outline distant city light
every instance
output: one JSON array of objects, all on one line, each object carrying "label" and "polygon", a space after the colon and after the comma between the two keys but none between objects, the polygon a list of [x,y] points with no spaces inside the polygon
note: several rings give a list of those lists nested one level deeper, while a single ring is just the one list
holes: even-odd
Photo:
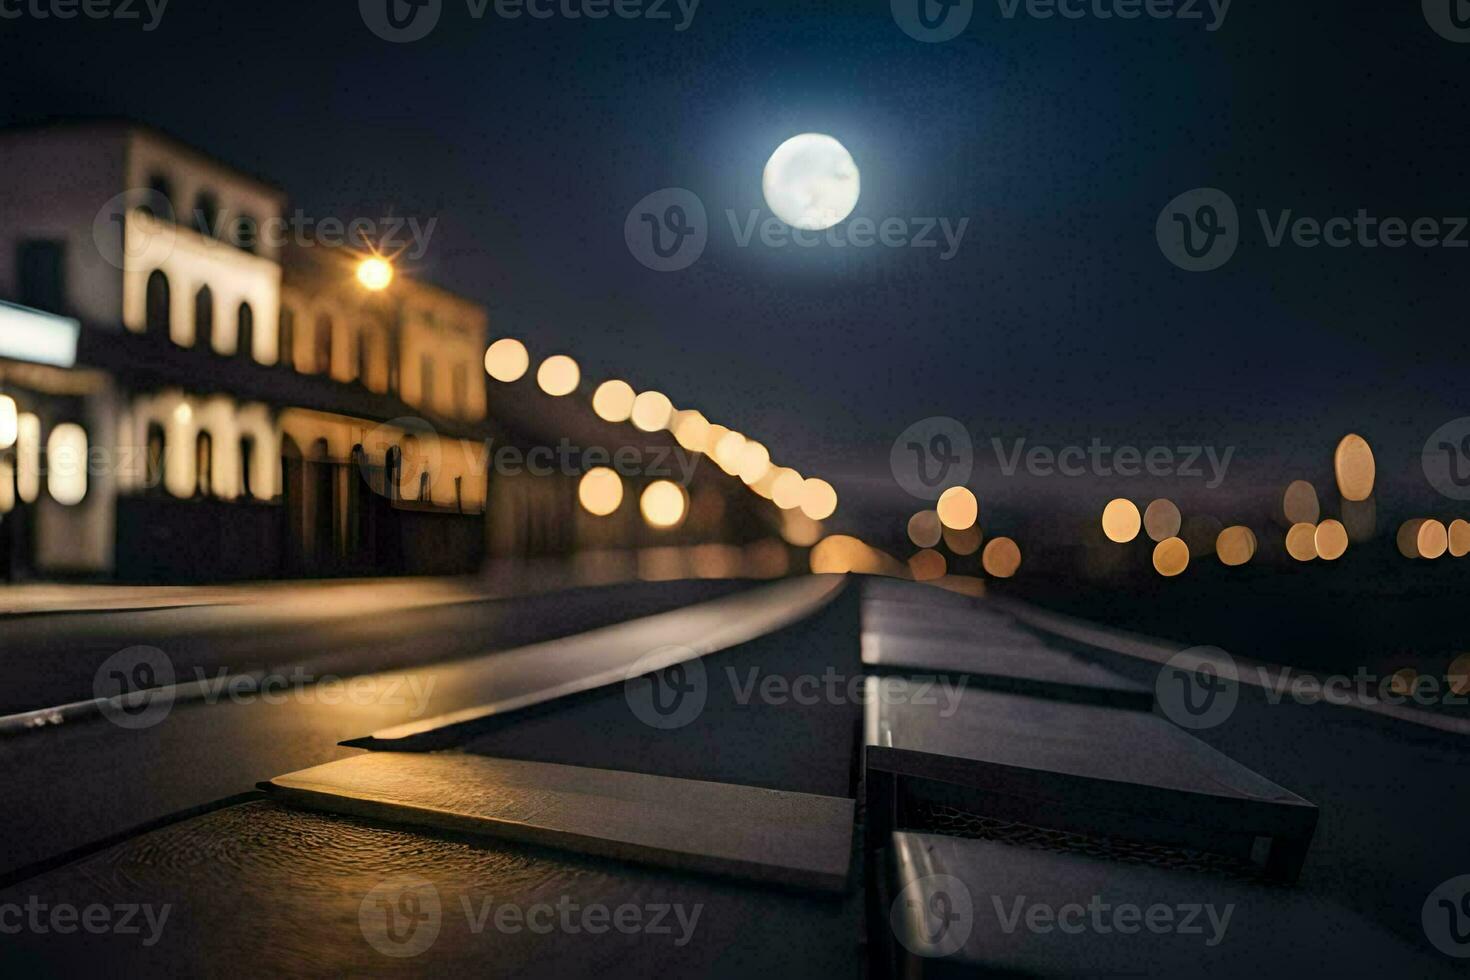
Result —
[{"label": "distant city light", "polygon": [[78,504],[85,498],[87,490],[87,470],[88,442],[85,430],[80,426],[70,422],[53,427],[47,443],[47,486],[49,494],[59,505],[70,506]]},{"label": "distant city light", "polygon": [[1318,556],[1327,561],[1332,561],[1341,557],[1347,549],[1349,541],[1346,528],[1342,523],[1334,519],[1326,519],[1318,525],[1314,534],[1314,547]]},{"label": "distant city light", "polygon": [[907,533],[910,541],[917,547],[923,549],[933,548],[941,540],[942,534],[941,522],[935,510],[923,510],[912,515],[907,524]]},{"label": "distant city light", "polygon": [[925,549],[911,556],[908,561],[910,572],[916,581],[929,581],[941,578],[946,574],[947,564],[943,556],[937,551]]},{"label": "distant city light", "polygon": [[1312,561],[1318,557],[1316,546],[1316,525],[1310,522],[1296,522],[1288,531],[1286,538],[1286,546],[1288,554],[1297,561],[1304,562]]},{"label": "distant city light", "polygon": [[1183,573],[1188,567],[1190,554],[1187,544],[1179,537],[1169,537],[1157,543],[1154,549],[1152,559],[1155,570],[1164,577],[1175,577]]},{"label": "distant city light", "polygon": [[1111,501],[1105,506],[1102,517],[1102,528],[1107,538],[1116,543],[1128,543],[1136,538],[1142,526],[1142,520],[1136,505],[1129,500],[1122,498],[1118,498]]},{"label": "distant city light", "polygon": [[672,426],[672,430],[681,447],[692,452],[706,452],[709,434],[710,424],[703,414],[695,410],[687,410],[679,412]]},{"label": "distant city light", "polygon": [[620,380],[609,380],[600,385],[596,390],[593,397],[593,409],[600,418],[609,422],[618,423],[627,421],[632,416],[635,402],[635,392],[629,384]]},{"label": "distant city light", "polygon": [[782,468],[772,484],[772,498],[774,503],[783,510],[793,510],[800,506],[804,492],[804,480],[800,473],[790,468]]},{"label": "distant city light", "polygon": [[974,494],[968,488],[957,486],[945,490],[937,502],[936,509],[939,522],[946,528],[958,531],[966,530],[974,526],[978,519],[978,502]]},{"label": "distant city light", "polygon": [[1009,578],[1014,576],[1019,569],[1022,558],[1019,547],[1012,539],[1005,537],[998,537],[987,543],[982,554],[982,566],[986,573],[996,578]]},{"label": "distant city light", "polygon": [[358,265],[356,271],[356,278],[362,286],[371,291],[380,291],[385,289],[392,283],[394,276],[394,269],[390,262],[378,256],[364,258]]},{"label": "distant city light", "polygon": [[1161,498],[1153,501],[1146,508],[1143,515],[1143,525],[1148,537],[1156,543],[1178,536],[1181,528],[1181,515],[1177,506],[1170,500]]},{"label": "distant city light", "polygon": [[526,348],[520,341],[509,338],[503,338],[491,344],[485,355],[485,367],[488,374],[496,380],[505,383],[515,382],[524,376],[529,368],[529,355]]},{"label": "distant city light", "polygon": [[642,494],[640,501],[640,509],[647,523],[653,527],[663,529],[672,528],[683,522],[687,509],[687,499],[683,489],[672,481],[660,480],[649,484]]},{"label": "distant city light", "polygon": [[1447,528],[1448,551],[1451,556],[1457,558],[1470,554],[1470,523],[1463,519],[1454,519]]},{"label": "distant city light", "polygon": [[674,410],[672,403],[666,395],[656,391],[645,391],[636,396],[631,411],[631,418],[635,427],[644,432],[658,432],[668,425]]},{"label": "distant city light", "polygon": [[554,397],[562,397],[570,394],[577,389],[580,382],[580,370],[575,360],[566,355],[554,355],[544,360],[537,371],[537,382],[542,391]]},{"label": "distant city light", "polygon": [[744,483],[752,486],[762,480],[771,471],[770,454],[764,445],[754,440],[748,440],[742,449],[737,468],[737,474]]},{"label": "distant city light", "polygon": [[1257,549],[1257,540],[1250,528],[1238,525],[1224,528],[1216,538],[1216,551],[1222,563],[1231,567],[1247,564],[1254,556]]},{"label": "distant city light", "polygon": [[837,508],[838,500],[836,493],[832,486],[825,481],[817,478],[810,478],[805,481],[800,508],[805,515],[814,520],[821,521],[831,517]]},{"label": "distant city light", "polygon": [[1373,491],[1376,475],[1376,462],[1371,448],[1364,438],[1356,434],[1348,434],[1339,442],[1334,455],[1334,470],[1340,494],[1345,501],[1362,501],[1368,499]]},{"label": "distant city light", "polygon": [[578,498],[582,507],[592,515],[602,517],[610,515],[619,509],[624,495],[621,477],[614,470],[604,467],[590,469],[581,479],[578,488]]}]

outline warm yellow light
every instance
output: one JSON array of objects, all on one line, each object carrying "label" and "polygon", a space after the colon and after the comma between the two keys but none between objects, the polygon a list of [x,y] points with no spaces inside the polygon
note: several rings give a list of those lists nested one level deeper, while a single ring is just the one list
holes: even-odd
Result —
[{"label": "warm yellow light", "polygon": [[526,348],[520,341],[509,338],[503,338],[491,344],[485,355],[485,367],[488,374],[496,380],[505,383],[510,383],[518,380],[525,375],[529,367],[529,355]]},{"label": "warm yellow light", "polygon": [[0,515],[11,512],[15,505],[15,495],[14,468],[11,462],[7,459],[0,458]]},{"label": "warm yellow light", "polygon": [[908,562],[910,573],[916,581],[929,581],[941,578],[946,574],[947,564],[943,556],[937,551],[926,549],[911,556]]},{"label": "warm yellow light", "polygon": [[41,449],[41,429],[39,417],[32,413],[23,413],[18,416],[15,456],[17,494],[24,503],[33,503],[39,497],[41,477],[40,453]]},{"label": "warm yellow light", "polygon": [[676,527],[683,521],[687,510],[687,500],[684,490],[675,483],[665,480],[652,482],[643,492],[640,501],[640,509],[645,519],[652,527],[664,529]]},{"label": "warm yellow light", "polygon": [[718,465],[727,473],[733,476],[736,472],[746,441],[745,437],[740,433],[732,430],[725,430],[714,447],[712,455]]},{"label": "warm yellow light", "polygon": [[537,373],[537,383],[544,392],[554,397],[562,397],[575,391],[580,381],[580,370],[575,360],[565,355],[554,355],[541,363]]},{"label": "warm yellow light", "polygon": [[770,453],[764,445],[754,440],[748,440],[742,449],[738,464],[737,473],[741,480],[748,485],[754,485],[763,479],[771,469]]},{"label": "warm yellow light", "polygon": [[1149,538],[1155,542],[1159,542],[1178,536],[1181,526],[1181,515],[1176,505],[1170,500],[1161,498],[1153,501],[1148,505],[1143,515],[1143,525]]},{"label": "warm yellow light", "polygon": [[907,523],[907,533],[910,540],[916,547],[923,549],[933,548],[940,541],[942,534],[941,522],[935,510],[925,510],[913,514]]},{"label": "warm yellow light", "polygon": [[1438,520],[1432,519],[1427,519],[1420,525],[1417,536],[1417,548],[1419,556],[1428,559],[1437,559],[1445,554],[1448,544],[1448,533],[1444,524]]},{"label": "warm yellow light", "polygon": [[1141,516],[1135,504],[1125,498],[1118,498],[1111,501],[1105,506],[1102,517],[1102,527],[1107,538],[1116,543],[1128,543],[1136,538],[1142,526]]},{"label": "warm yellow light", "polygon": [[15,443],[18,432],[18,419],[17,406],[14,400],[8,396],[0,395],[0,449],[8,449]]},{"label": "warm yellow light", "polygon": [[1286,539],[1286,547],[1290,556],[1298,561],[1305,562],[1311,561],[1318,557],[1315,541],[1316,535],[1316,525],[1306,522],[1298,522],[1289,529]]},{"label": "warm yellow light", "polygon": [[646,391],[637,395],[632,407],[631,418],[635,427],[645,432],[653,432],[660,431],[668,425],[674,409],[670,399],[662,393],[655,391]]},{"label": "warm yellow light", "polygon": [[684,449],[693,452],[702,452],[706,451],[710,427],[710,423],[700,412],[693,410],[686,410],[678,413],[672,428],[675,438]]},{"label": "warm yellow light", "polygon": [[811,519],[821,521],[831,517],[838,505],[837,495],[833,487],[825,481],[817,478],[808,478],[804,483],[802,499],[800,505],[802,512]]},{"label": "warm yellow light", "polygon": [[943,533],[943,538],[946,545],[954,554],[964,556],[972,555],[979,550],[982,542],[982,535],[979,526],[973,526],[963,530],[955,530],[946,528]]},{"label": "warm yellow light", "polygon": [[1312,484],[1303,480],[1292,481],[1283,495],[1283,512],[1288,524],[1314,524],[1320,519],[1320,506],[1318,496]]},{"label": "warm yellow light", "polygon": [[358,265],[356,271],[356,278],[362,286],[371,291],[380,291],[386,289],[394,279],[394,269],[390,262],[380,257],[374,256],[363,259]]},{"label": "warm yellow light", "polygon": [[1254,557],[1257,547],[1257,543],[1254,533],[1246,526],[1231,526],[1222,530],[1216,539],[1216,551],[1222,563],[1228,566],[1238,566],[1246,564]]},{"label": "warm yellow light", "polygon": [[1318,556],[1327,561],[1336,560],[1344,554],[1348,546],[1348,536],[1345,526],[1337,520],[1327,519],[1318,525],[1314,534],[1314,547]]},{"label": "warm yellow light", "polygon": [[590,513],[599,517],[611,515],[621,506],[624,493],[621,477],[614,471],[604,467],[590,469],[581,479],[578,488],[579,503]]},{"label": "warm yellow light", "polygon": [[627,421],[632,415],[635,402],[635,392],[629,384],[620,380],[609,380],[600,385],[593,394],[593,411],[603,420],[616,423]]},{"label": "warm yellow light", "polygon": [[811,547],[822,537],[822,525],[795,510],[788,510],[782,513],[781,536],[788,544],[798,547]]},{"label": "warm yellow light", "polygon": [[776,477],[772,485],[772,498],[776,505],[784,510],[791,510],[800,506],[804,492],[804,480],[800,473],[791,468],[783,468]]},{"label": "warm yellow light", "polygon": [[996,578],[1008,578],[1015,575],[1021,565],[1021,553],[1019,547],[1012,539],[1005,537],[998,537],[987,543],[982,553],[982,566],[986,573]]},{"label": "warm yellow light", "polygon": [[84,429],[79,425],[67,423],[56,426],[52,431],[47,441],[47,486],[49,494],[59,505],[70,506],[80,503],[87,494],[87,437]]},{"label": "warm yellow light", "polygon": [[1420,557],[1418,549],[1418,539],[1419,531],[1424,522],[1423,518],[1412,518],[1401,524],[1396,535],[1396,544],[1400,552],[1404,557],[1412,559]]},{"label": "warm yellow light", "polygon": [[1341,496],[1347,501],[1362,501],[1371,496],[1376,476],[1376,462],[1371,448],[1364,438],[1356,434],[1349,434],[1339,442],[1334,455],[1335,474]]},{"label": "warm yellow light", "polygon": [[1179,537],[1169,537],[1157,543],[1153,553],[1153,565],[1159,574],[1166,577],[1174,577],[1180,575],[1187,569],[1189,562],[1189,550],[1187,544]]},{"label": "warm yellow light", "polygon": [[962,531],[973,527],[978,519],[978,502],[975,496],[968,488],[958,486],[946,489],[937,502],[936,509],[938,520],[945,527],[953,530]]},{"label": "warm yellow light", "polygon": [[1448,551],[1451,556],[1457,558],[1470,554],[1470,523],[1462,519],[1454,519],[1447,528],[1448,544]]}]

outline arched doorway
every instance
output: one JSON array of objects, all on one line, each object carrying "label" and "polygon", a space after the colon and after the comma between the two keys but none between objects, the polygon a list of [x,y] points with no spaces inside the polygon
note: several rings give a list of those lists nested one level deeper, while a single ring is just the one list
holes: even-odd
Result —
[{"label": "arched doorway", "polygon": [[207,285],[201,287],[196,294],[194,312],[195,336],[194,344],[196,348],[210,351],[213,347],[214,304],[211,289]]},{"label": "arched doorway", "polygon": [[166,274],[161,270],[154,270],[147,280],[145,300],[145,332],[167,338],[170,332],[170,287]]},{"label": "arched doorway", "polygon": [[248,302],[242,302],[238,308],[237,317],[237,354],[245,361],[253,361],[254,343],[254,323],[253,310]]}]

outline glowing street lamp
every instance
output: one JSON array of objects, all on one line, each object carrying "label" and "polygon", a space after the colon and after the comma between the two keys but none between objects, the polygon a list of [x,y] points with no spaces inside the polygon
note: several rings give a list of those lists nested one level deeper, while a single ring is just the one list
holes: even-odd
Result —
[{"label": "glowing street lamp", "polygon": [[363,287],[371,291],[377,292],[386,289],[394,279],[394,269],[390,262],[378,256],[372,256],[363,259],[357,266],[356,278]]}]

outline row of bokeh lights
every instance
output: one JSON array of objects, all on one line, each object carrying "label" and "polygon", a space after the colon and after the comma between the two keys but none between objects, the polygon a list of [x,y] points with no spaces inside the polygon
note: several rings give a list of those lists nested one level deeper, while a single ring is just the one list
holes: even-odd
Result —
[{"label": "row of bokeh lights", "polygon": [[[1351,542],[1365,540],[1373,534],[1372,498],[1376,477],[1376,460],[1366,439],[1351,433],[1341,439],[1334,453],[1334,475],[1343,505],[1342,520],[1322,517],[1317,489],[1307,480],[1293,480],[1283,492],[1277,513],[1286,527],[1284,544],[1287,555],[1299,562],[1334,561],[1346,554]],[[1164,577],[1180,576],[1189,566],[1191,546],[1179,536],[1182,520],[1179,509],[1170,499],[1155,499],[1141,513],[1135,503],[1125,498],[1115,498],[1104,507],[1101,519],[1103,533],[1111,541],[1122,544],[1135,540],[1142,530],[1155,544],[1152,559],[1155,570]],[[1447,526],[1435,518],[1416,518],[1403,522],[1397,534],[1398,550],[1407,558],[1437,559],[1447,553],[1456,558],[1470,554],[1470,522],[1457,518]],[[1219,529],[1212,549],[1223,564],[1234,567],[1248,564],[1257,555],[1258,538],[1250,526],[1233,525]]]},{"label": "row of bokeh lights", "polygon": [[[592,408],[599,418],[610,423],[628,423],[647,434],[668,430],[683,449],[710,457],[728,476],[739,478],[751,491],[769,500],[784,512],[798,512],[809,522],[822,522],[834,515],[839,502],[834,488],[826,481],[774,463],[766,446],[738,431],[713,423],[695,409],[678,410],[667,396],[657,391],[636,391],[628,382],[616,378],[599,384],[592,396]],[[640,510],[647,524],[660,530],[679,526],[689,509],[685,488],[669,480],[656,480],[645,486],[640,498]],[[578,487],[579,502],[588,513],[598,517],[613,515],[622,504],[624,494],[622,477],[612,469],[601,467],[585,472]],[[519,381],[530,369],[530,354],[522,341],[502,337],[491,344],[485,354],[485,369],[491,378],[504,383]],[[581,387],[581,368],[571,356],[558,354],[543,359],[534,376],[538,387],[550,397],[569,397]],[[797,537],[810,535],[804,527],[792,532]],[[786,525],[804,524],[787,518]]]}]

